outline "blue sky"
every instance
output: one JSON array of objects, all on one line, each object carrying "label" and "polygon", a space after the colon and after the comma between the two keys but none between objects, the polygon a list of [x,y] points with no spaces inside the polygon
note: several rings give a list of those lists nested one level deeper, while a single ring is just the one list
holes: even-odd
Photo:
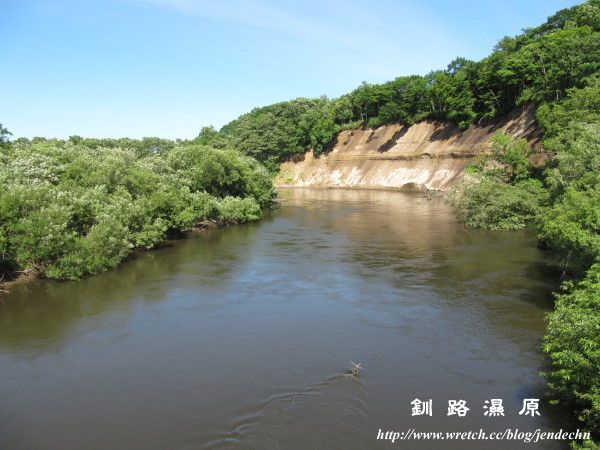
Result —
[{"label": "blue sky", "polygon": [[213,125],[218,128],[253,108],[299,97],[336,97],[354,90],[361,82],[382,83],[401,75],[420,74],[443,68],[457,56],[478,60],[488,55],[499,38],[517,35],[522,28],[537,26],[556,11],[582,2],[563,0],[469,0],[452,2],[437,0],[403,1],[309,0],[2,0],[0,39],[2,43],[0,122],[14,134],[13,138],[39,136],[65,138],[73,134],[88,137],[133,137],[195,138],[202,126]]}]

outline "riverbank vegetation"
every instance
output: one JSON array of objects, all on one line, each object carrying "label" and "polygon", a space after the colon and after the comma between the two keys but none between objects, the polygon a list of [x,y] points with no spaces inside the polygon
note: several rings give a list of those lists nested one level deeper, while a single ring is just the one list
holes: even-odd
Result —
[{"label": "riverbank vegetation", "polygon": [[170,233],[188,231],[203,221],[241,222],[259,219],[262,208],[269,207],[276,192],[264,167],[254,159],[231,150],[218,150],[195,143],[174,142],[160,139],[146,139],[139,141],[129,139],[115,140],[82,139],[75,136],[66,141],[40,139],[8,141],[8,131],[3,128],[0,152],[0,273],[9,274],[21,271],[37,271],[48,277],[63,279],[75,279],[115,267],[135,248],[151,248]]},{"label": "riverbank vegetation", "polygon": [[[596,54],[600,49],[600,2],[594,1],[558,13],[534,33],[527,31],[514,42],[521,40],[525,45],[512,50],[515,57],[523,57],[528,47],[536,48],[540,64],[536,76],[522,78],[529,81],[528,100],[535,101],[543,148],[551,156],[544,170],[533,168],[528,160],[528,149],[525,141],[513,142],[507,136],[497,135],[493,140],[493,153],[474,162],[468,170],[470,176],[450,194],[449,200],[464,225],[493,229],[517,229],[533,223],[544,247],[549,249],[565,276],[562,291],[556,295],[555,309],[548,317],[548,330],[542,345],[549,366],[545,374],[553,402],[563,404],[573,411],[585,429],[592,432],[597,441],[600,437],[600,81],[597,62],[587,66],[589,71],[576,66],[582,51],[588,50]],[[544,48],[565,48],[564,53],[555,53],[551,60],[543,55]],[[548,90],[549,78],[562,80],[552,82],[556,95],[552,96]],[[577,41],[582,45],[578,48],[574,46]]]},{"label": "riverbank vegetation", "polygon": [[[528,224],[535,226],[542,245],[550,251],[565,277],[561,293],[556,295],[555,309],[548,317],[548,332],[543,341],[542,347],[550,367],[545,373],[554,402],[561,403],[574,410],[586,429],[593,432],[598,440],[600,432],[600,122],[598,114],[600,110],[600,79],[590,80],[586,88],[571,88],[563,101],[542,104],[538,110],[538,120],[544,135],[542,144],[551,157],[544,171],[534,170],[527,163],[526,145],[522,142],[511,142],[507,136],[499,135],[495,138],[493,154],[478,160],[469,168],[470,176],[452,191],[448,198],[459,218],[467,226],[508,230],[522,228]],[[498,141],[502,141],[505,145],[497,146]]]}]

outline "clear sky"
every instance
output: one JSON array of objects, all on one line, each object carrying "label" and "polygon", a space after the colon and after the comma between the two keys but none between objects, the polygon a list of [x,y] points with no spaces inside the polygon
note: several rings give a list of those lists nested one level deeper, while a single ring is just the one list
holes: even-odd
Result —
[{"label": "clear sky", "polygon": [[537,26],[556,11],[582,2],[567,0],[245,0],[0,0],[0,39],[2,50],[0,73],[0,122],[14,134],[13,138],[39,136],[65,138],[73,134],[88,137],[140,137],[194,138],[205,125],[219,127],[256,107],[300,97],[336,97],[354,90],[361,82],[382,83],[401,75],[420,74],[443,68],[458,55],[477,61],[488,55],[499,38],[517,35],[523,28]]}]

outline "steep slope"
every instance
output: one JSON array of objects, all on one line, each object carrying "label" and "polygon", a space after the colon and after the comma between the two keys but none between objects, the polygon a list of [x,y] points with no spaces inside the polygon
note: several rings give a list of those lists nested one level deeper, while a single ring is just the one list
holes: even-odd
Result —
[{"label": "steep slope", "polygon": [[[424,189],[444,191],[464,175],[465,164],[478,155],[490,151],[489,139],[499,130],[516,138],[524,138],[536,147],[539,138],[534,115],[531,108],[525,108],[514,112],[504,120],[485,126],[472,125],[462,132],[456,125],[446,122],[429,120],[420,122],[408,127],[396,124],[380,127],[374,130],[349,130],[340,132],[331,151],[315,159],[311,152],[283,164],[275,183],[279,187],[319,187],[392,188],[408,190]],[[542,154],[533,154],[536,159],[542,158]]]}]

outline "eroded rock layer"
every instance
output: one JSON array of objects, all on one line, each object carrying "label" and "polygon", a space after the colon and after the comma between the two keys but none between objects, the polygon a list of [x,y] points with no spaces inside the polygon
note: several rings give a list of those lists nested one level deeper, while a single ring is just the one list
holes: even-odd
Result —
[{"label": "eroded rock layer", "polygon": [[526,138],[534,147],[539,138],[533,113],[529,108],[515,112],[503,121],[483,126],[473,125],[462,132],[456,125],[445,122],[429,120],[420,122],[411,126],[393,125],[383,126],[373,130],[349,130],[340,132],[332,150],[318,158],[314,158],[311,152],[282,164],[281,171],[275,181],[278,187],[332,187],[416,189],[445,190],[464,175],[466,163],[473,160],[477,155],[491,151],[489,140],[499,130],[517,138]]}]

